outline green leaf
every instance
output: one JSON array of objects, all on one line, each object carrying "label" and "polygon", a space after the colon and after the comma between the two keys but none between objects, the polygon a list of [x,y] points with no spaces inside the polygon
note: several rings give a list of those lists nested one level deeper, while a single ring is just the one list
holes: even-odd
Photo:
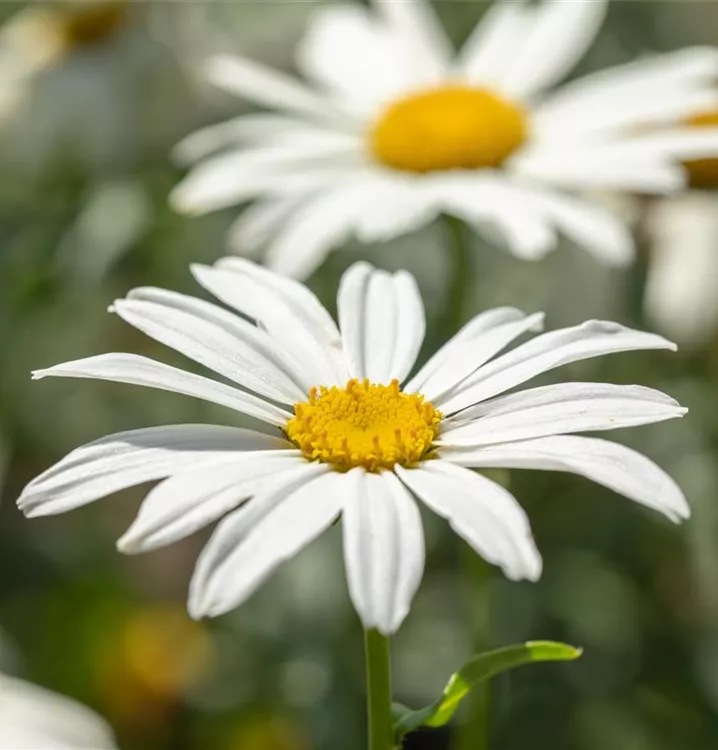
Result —
[{"label": "green leaf", "polygon": [[422,726],[438,727],[447,723],[453,716],[462,700],[476,684],[514,667],[533,662],[558,661],[568,661],[576,659],[581,655],[582,650],[566,644],[546,641],[535,641],[515,645],[480,654],[474,657],[449,679],[441,697],[434,703],[422,709],[412,711],[396,704],[393,708],[396,719],[394,727],[397,738]]}]

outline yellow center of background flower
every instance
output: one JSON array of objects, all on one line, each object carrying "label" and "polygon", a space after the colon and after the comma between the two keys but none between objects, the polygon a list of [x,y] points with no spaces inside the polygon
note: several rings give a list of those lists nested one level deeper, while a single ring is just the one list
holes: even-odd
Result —
[{"label": "yellow center of background flower", "polygon": [[[684,166],[688,172],[690,186],[694,188],[705,189],[718,189],[718,158],[704,158],[684,162]],[[705,127],[718,128],[718,111],[714,110],[697,115],[686,121],[689,126],[698,128]]]},{"label": "yellow center of background flower", "polygon": [[397,463],[405,466],[413,464],[426,456],[437,435],[441,414],[422,395],[402,393],[396,380],[389,385],[374,384],[367,381],[350,380],[345,388],[331,387],[312,388],[308,402],[294,404],[295,416],[289,420],[285,428],[286,436],[310,459],[333,464],[344,471],[360,465],[371,471],[381,468],[390,468]]},{"label": "yellow center of background flower", "polygon": [[489,168],[498,166],[523,143],[527,135],[527,120],[524,111],[518,106],[486,90],[455,85],[443,87],[409,96],[389,106],[370,132],[370,150],[374,157],[386,166],[401,170],[421,173],[441,170]]},{"label": "yellow center of background flower", "polygon": [[112,35],[121,25],[128,15],[129,11],[129,3],[118,0],[85,0],[60,9],[58,15],[58,30],[62,37],[66,46],[70,49],[96,44],[103,41]]}]

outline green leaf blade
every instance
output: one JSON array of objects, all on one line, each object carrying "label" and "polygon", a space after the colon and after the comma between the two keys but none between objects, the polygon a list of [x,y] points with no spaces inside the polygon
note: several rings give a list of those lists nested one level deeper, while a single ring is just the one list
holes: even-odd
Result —
[{"label": "green leaf blade", "polygon": [[433,704],[417,711],[406,711],[395,724],[395,731],[399,737],[422,726],[437,727],[445,725],[454,715],[464,697],[479,683],[510,669],[529,663],[556,661],[571,661],[580,657],[582,650],[566,644],[548,641],[533,641],[498,649],[475,656],[449,679],[441,697]]}]

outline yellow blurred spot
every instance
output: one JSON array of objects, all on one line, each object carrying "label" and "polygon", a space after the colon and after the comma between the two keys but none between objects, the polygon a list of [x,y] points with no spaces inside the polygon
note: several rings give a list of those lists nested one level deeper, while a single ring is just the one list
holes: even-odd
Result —
[{"label": "yellow blurred spot", "polygon": [[411,465],[423,458],[430,450],[437,435],[441,414],[422,395],[402,393],[396,380],[387,386],[353,379],[343,388],[336,387],[312,389],[309,400],[294,405],[295,415],[284,428],[288,438],[303,451],[307,458],[333,464],[342,470],[362,466],[371,471],[381,468],[391,468],[394,464]]},{"label": "yellow blurred spot", "polygon": [[[701,189],[714,189],[718,188],[718,158],[706,158],[702,159],[697,159],[684,162],[684,166],[688,172],[689,178],[689,183],[691,187]],[[710,127],[714,128],[718,127],[718,110],[701,113],[691,118],[687,121],[687,125],[698,128],[705,127]]]},{"label": "yellow blurred spot", "polygon": [[303,728],[286,718],[274,716],[255,719],[239,730],[226,747],[226,750],[309,750],[309,743]]},{"label": "yellow blurred spot", "polygon": [[104,42],[116,32],[129,16],[131,4],[117,0],[80,0],[75,2],[33,5],[19,12],[5,24],[0,32],[0,46],[12,52],[17,64],[28,73],[35,73],[56,63],[62,58],[80,49]]},{"label": "yellow blurred spot", "polygon": [[108,634],[98,665],[98,674],[105,703],[104,712],[113,720],[121,724],[146,727],[164,723],[169,708],[182,700],[187,691],[201,683],[207,676],[213,664],[214,651],[210,636],[201,623],[190,620],[182,608],[165,605],[148,608],[131,614],[120,623],[117,630]]},{"label": "yellow blurred spot", "polygon": [[54,9],[58,31],[66,47],[70,50],[92,45],[102,42],[111,36],[122,24],[127,18],[129,11],[129,3],[116,0],[84,0],[84,2],[76,2]]},{"label": "yellow blurred spot", "polygon": [[197,683],[204,673],[211,653],[211,645],[208,634],[200,623],[190,620],[185,612],[172,608],[157,608],[141,612],[127,623],[122,642],[122,648],[125,654],[127,668],[137,681],[149,691],[161,696],[175,696],[187,687]]},{"label": "yellow blurred spot", "polygon": [[379,162],[394,169],[422,173],[439,170],[496,168],[525,141],[528,129],[526,115],[521,107],[487,90],[457,85],[449,85],[409,96],[390,105],[376,123],[370,133],[370,151]]}]

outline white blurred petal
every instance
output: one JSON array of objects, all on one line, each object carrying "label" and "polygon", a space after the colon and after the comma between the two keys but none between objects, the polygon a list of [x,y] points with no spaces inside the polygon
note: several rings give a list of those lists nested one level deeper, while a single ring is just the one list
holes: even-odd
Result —
[{"label": "white blurred petal", "polygon": [[647,316],[660,329],[678,341],[694,345],[707,342],[718,328],[718,203],[713,193],[691,192],[670,202],[663,201],[653,205],[646,217],[646,230],[651,239],[651,254],[646,284],[644,304]]},{"label": "white blurred petal", "polygon": [[334,132],[330,130],[321,131],[318,126],[301,119],[270,113],[256,113],[243,115],[226,121],[201,128],[183,139],[173,148],[173,158],[182,164],[190,164],[223,149],[245,143],[253,145],[285,136],[320,132],[329,133]]},{"label": "white blurred petal", "polygon": [[514,55],[529,28],[533,13],[522,0],[517,0],[510,2],[494,2],[471,33],[459,53],[457,63],[457,73],[477,85],[497,84]]},{"label": "white blurred petal", "polygon": [[[552,129],[601,130],[608,126],[624,128],[632,124],[649,123],[655,124],[658,119],[651,116],[654,102],[670,119],[679,120],[697,111],[689,106],[694,91],[712,91],[715,97],[714,81],[718,73],[718,49],[710,47],[693,47],[609,68],[579,79],[561,88],[541,105],[535,114],[538,132],[547,133]],[[676,104],[684,97],[685,110]]]},{"label": "white blurred petal", "polygon": [[[301,180],[311,184],[312,171],[319,171],[318,184],[330,179],[332,174],[340,174],[350,168],[361,152],[361,143],[353,137],[334,134],[330,137],[324,138],[315,134],[310,138],[304,138],[293,143],[277,143],[227,152],[203,161],[191,170],[188,174],[173,190],[169,200],[178,212],[198,215],[244,202],[266,191],[275,191],[284,184],[291,186]],[[321,167],[330,167],[328,176]]]},{"label": "white blurred petal", "polygon": [[296,53],[297,66],[306,76],[324,86],[342,101],[343,106],[362,117],[372,113],[387,100],[401,93],[411,82],[410,72],[395,37],[387,27],[366,8],[356,4],[338,3],[317,9],[311,18],[309,28]]},{"label": "white blurred petal", "polygon": [[0,674],[0,750],[113,750],[117,747],[111,727],[102,717],[87,707],[71,699],[28,682]]},{"label": "white blurred petal", "polygon": [[546,216],[525,188],[514,183],[499,173],[487,175],[487,170],[480,170],[476,175],[446,174],[433,180],[437,199],[447,212],[453,214],[472,225],[480,232],[487,228],[497,230],[513,254],[525,259],[536,259],[542,257],[555,246],[556,237]]},{"label": "white blurred petal", "polygon": [[514,47],[512,57],[501,76],[499,84],[501,92],[522,99],[528,98],[553,85],[569,73],[593,41],[605,17],[608,5],[606,0],[543,0],[533,11],[533,17],[520,44]]},{"label": "white blurred petal", "polygon": [[206,76],[211,83],[231,93],[261,105],[306,116],[310,120],[342,127],[351,127],[353,123],[350,115],[340,109],[327,98],[314,92],[297,79],[254,61],[237,56],[223,55],[212,58],[206,66]]},{"label": "white blurred petal", "polygon": [[395,44],[399,45],[417,85],[429,85],[439,83],[447,74],[454,51],[450,41],[429,0],[413,0],[407,2],[392,0],[373,0],[374,7],[382,14],[395,36]]},{"label": "white blurred petal", "polygon": [[549,184],[568,189],[585,191],[601,189],[656,193],[670,193],[682,189],[687,182],[681,165],[641,154],[625,154],[604,146],[552,143],[545,146],[539,143],[516,152],[505,164],[506,169],[524,180]]}]

